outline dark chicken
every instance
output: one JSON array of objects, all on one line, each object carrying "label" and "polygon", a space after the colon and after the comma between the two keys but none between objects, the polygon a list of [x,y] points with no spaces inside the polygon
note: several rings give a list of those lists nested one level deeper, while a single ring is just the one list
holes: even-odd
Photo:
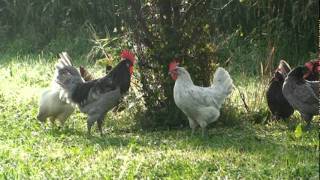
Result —
[{"label": "dark chicken", "polygon": [[284,96],[288,101],[292,107],[300,112],[301,116],[307,123],[307,129],[310,129],[311,122],[314,115],[319,115],[319,95],[320,81],[309,81],[302,78],[308,73],[309,69],[305,66],[299,66],[291,71],[288,76],[285,80],[282,91]]},{"label": "dark chicken", "polygon": [[287,118],[293,114],[294,110],[292,106],[291,106],[283,95],[282,90],[282,88],[284,81],[291,69],[287,62],[283,60],[281,60],[278,67],[277,68],[274,73],[274,75],[269,84],[268,91],[267,89],[266,95],[268,106],[273,116],[273,118],[277,119],[277,120],[281,118],[283,119]]},{"label": "dark chicken", "polygon": [[133,67],[135,60],[134,54],[129,51],[124,50],[121,54],[122,61],[110,72],[105,76],[101,78],[90,81],[85,82],[81,77],[79,71],[74,67],[70,64],[69,57],[64,54],[65,53],[60,54],[60,59],[56,66],[58,72],[57,74],[56,81],[61,87],[65,91],[61,94],[71,102],[75,104],[79,107],[80,111],[88,115],[87,123],[88,133],[90,135],[92,126],[96,121],[101,135],[102,135],[102,126],[105,114],[119,103],[119,99],[127,92],[130,86],[130,82],[133,71]]}]

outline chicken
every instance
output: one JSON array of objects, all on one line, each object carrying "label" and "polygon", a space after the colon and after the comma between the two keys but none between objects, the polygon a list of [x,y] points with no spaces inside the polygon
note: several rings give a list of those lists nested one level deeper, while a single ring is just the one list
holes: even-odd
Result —
[{"label": "chicken", "polygon": [[[45,122],[47,118],[51,121],[52,124],[55,124],[56,119],[57,120],[59,121],[61,126],[63,126],[66,120],[74,111],[74,107],[70,104],[66,102],[66,99],[60,99],[59,96],[62,89],[61,88],[55,81],[55,78],[54,78],[49,89],[43,92],[40,98],[39,105],[39,109],[38,113],[37,118],[40,122]],[[81,67],[80,67],[80,71],[81,71],[85,72],[82,77],[87,81],[93,79],[93,77],[85,68]]]},{"label": "chicken", "polygon": [[202,129],[202,135],[203,137],[207,135],[207,131],[206,129],[207,125],[213,122],[217,121],[220,115],[220,109],[226,98],[232,91],[234,86],[231,78],[228,72],[224,69],[220,67],[215,72],[212,86],[208,87],[201,87],[194,85],[189,73],[185,68],[177,66],[180,65],[175,60],[170,63],[169,68],[169,73],[175,82],[173,93],[175,103],[180,110],[184,112],[188,119],[190,126],[192,130],[192,136],[195,132],[195,130],[199,125]]},{"label": "chicken", "polygon": [[45,122],[48,117],[52,124],[55,124],[56,119],[60,122],[61,126],[63,126],[67,118],[72,114],[74,110],[73,106],[69,104],[62,99],[59,98],[60,90],[58,89],[53,88],[45,91],[42,93],[39,104],[39,109],[37,117],[38,120],[43,123]]},{"label": "chicken", "polygon": [[307,123],[306,129],[310,129],[311,123],[313,116],[319,114],[319,99],[320,81],[308,81],[303,78],[305,74],[309,73],[307,66],[298,66],[290,72],[284,82],[282,91],[284,96],[288,101],[292,107],[300,112],[301,116]]},{"label": "chicken", "polygon": [[266,93],[266,97],[268,106],[273,116],[273,118],[278,119],[282,118],[284,119],[289,117],[293,114],[294,110],[292,106],[291,106],[283,95],[282,90],[282,88],[284,81],[291,69],[288,63],[283,60],[281,60],[278,67],[275,72],[273,77],[270,82],[269,85],[268,89]]},{"label": "chicken", "polygon": [[319,81],[320,65],[320,57],[319,59],[308,61],[310,62],[305,63],[305,65],[308,69],[309,70],[304,76],[305,79],[311,81]]},{"label": "chicken", "polygon": [[119,99],[129,90],[131,77],[133,72],[133,66],[135,62],[134,54],[129,51],[123,50],[121,54],[122,61],[110,72],[108,74],[101,78],[86,82],[82,78],[76,68],[71,65],[69,58],[65,53],[60,54],[60,59],[56,66],[57,75],[56,78],[56,82],[60,85],[63,90],[61,94],[61,98],[67,98],[71,103],[75,104],[79,107],[80,111],[88,115],[87,123],[88,133],[90,135],[92,126],[96,121],[101,135],[103,135],[102,128],[103,121],[106,113],[115,106],[119,103]]}]

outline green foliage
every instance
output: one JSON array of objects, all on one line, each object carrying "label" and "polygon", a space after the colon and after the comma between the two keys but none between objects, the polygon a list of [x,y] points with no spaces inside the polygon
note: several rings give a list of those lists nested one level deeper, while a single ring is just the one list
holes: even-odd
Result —
[{"label": "green foliage", "polygon": [[[261,78],[262,84],[267,84],[268,76],[279,59],[285,59],[293,66],[302,63],[308,59],[317,56],[317,33],[318,3],[314,0],[301,1],[289,0],[281,1],[273,0],[269,1],[247,0],[243,1],[233,0],[227,2],[223,0],[210,1],[206,0],[195,1],[177,0],[147,0],[143,1],[137,0],[124,1],[106,0],[82,0],[78,1],[62,0],[41,1],[37,0],[19,0],[11,1],[5,0],[0,2],[0,49],[8,53],[28,54],[42,52],[53,56],[61,51],[67,51],[74,57],[86,57],[91,60],[98,60],[100,64],[108,63],[113,65],[121,48],[127,48],[134,49],[138,57],[137,74],[140,94],[147,109],[144,120],[140,123],[150,128],[161,126],[178,126],[186,124],[185,117],[175,106],[172,96],[173,81],[169,78],[167,65],[174,58],[178,58],[191,74],[195,84],[205,86],[209,85],[216,66],[225,66],[233,74],[243,74]],[[259,111],[252,111],[256,116],[257,121],[261,121],[261,116],[267,114],[266,109]],[[263,94],[259,94],[257,102],[263,100]]]},{"label": "green foliage", "polygon": [[[275,48],[274,61],[274,67],[280,59],[285,59],[291,64],[299,64],[313,57],[313,53],[317,53],[317,25],[316,21],[319,9],[318,2],[313,0],[303,1],[285,0],[287,1],[266,1],[248,0],[242,2],[236,1],[232,1],[229,6],[220,11],[216,10],[211,11],[212,16],[211,20],[218,30],[218,35],[225,34],[226,36],[216,38],[214,42],[223,42],[219,54],[226,59],[230,57],[233,61],[235,66],[242,64],[255,67],[259,66],[261,62],[264,63],[267,55],[273,47]],[[221,0],[220,3],[212,3],[211,8],[215,7],[219,4],[225,4]],[[255,72],[255,69],[248,69],[246,70]]]},{"label": "green foliage", "polygon": [[[142,1],[133,0],[128,2],[129,10],[123,12],[125,26],[129,27],[128,33],[132,33],[132,39],[136,46],[139,59],[153,68],[149,69],[143,67],[139,69],[142,76],[141,80],[145,97],[146,105],[155,119],[150,119],[157,124],[180,125],[184,118],[174,104],[172,94],[173,83],[166,75],[168,70],[167,66],[172,59],[176,58],[182,61],[182,65],[187,67],[196,85],[208,86],[217,63],[221,66],[230,66],[229,71],[244,72],[248,74],[265,76],[269,72],[273,71],[273,68],[279,59],[286,59],[291,64],[298,64],[310,58],[312,52],[316,52],[316,28],[317,10],[316,1],[312,0],[303,3],[291,0],[285,2],[274,1],[262,2],[254,0],[244,1],[230,1],[226,5],[224,0],[208,1],[174,1],[170,0],[164,1]],[[166,122],[168,113],[175,121]],[[261,119],[259,114],[268,114],[259,112],[257,119]],[[268,83],[264,79],[262,84]]]},{"label": "green foliage", "polygon": [[[0,63],[0,179],[55,179],[59,178],[72,179],[86,178],[129,179],[167,178],[172,179],[208,179],[214,177],[237,179],[310,179],[319,179],[319,141],[317,127],[308,132],[302,134],[301,124],[290,129],[290,122],[300,116],[295,115],[288,124],[284,122],[269,122],[270,115],[265,102],[265,92],[269,77],[267,72],[271,70],[280,58],[286,59],[291,65],[300,64],[309,58],[317,55],[316,42],[318,10],[319,6],[316,0],[301,1],[287,0],[283,1],[233,0],[226,4],[225,0],[206,1],[152,0],[141,1],[87,0],[74,1],[68,0],[53,0],[49,1],[31,0],[2,0],[0,6]],[[106,116],[104,128],[107,134],[103,138],[86,136],[85,116],[77,111],[73,114],[62,129],[50,125],[40,126],[36,119],[38,97],[44,89],[48,87],[54,71],[55,55],[62,51],[68,51],[76,65],[83,65],[98,78],[105,73],[104,65],[115,65],[118,61],[119,52],[123,48],[133,49],[138,57],[138,61],[129,94],[125,97],[120,105]],[[172,58],[179,58],[190,73],[197,85],[209,85],[216,66],[225,66],[230,73],[237,87],[226,101],[222,109],[219,121],[210,125],[209,139],[204,140],[196,136],[191,138],[189,129],[181,129],[187,122],[181,112],[175,106],[172,96],[173,82],[167,74],[167,66]],[[179,130],[149,132],[140,130],[144,128],[155,129],[178,126]],[[85,56],[93,62],[85,62]]]},{"label": "green foliage", "polygon": [[107,31],[103,36],[99,36],[99,35],[94,28],[90,24],[88,27],[90,34],[91,41],[93,45],[90,51],[87,56],[87,59],[92,62],[97,62],[101,64],[102,63],[103,65],[103,61],[108,61],[105,63],[112,63],[117,57],[118,59],[120,54],[123,49],[132,49],[132,44],[129,37],[125,35],[111,36],[109,32]]},{"label": "green foliage", "polygon": [[[199,3],[183,1],[159,1],[153,2],[129,1],[129,11],[124,12],[125,22],[133,42],[137,48],[137,55],[141,63],[139,69],[141,76],[141,81],[147,110],[148,117],[143,124],[151,127],[160,125],[169,126],[180,126],[185,123],[185,118],[175,105],[173,101],[173,95],[172,91],[174,82],[168,77],[168,64],[175,58],[182,62],[183,67],[184,65],[192,75],[193,80],[198,84],[208,86],[212,77],[214,66],[215,58],[214,54],[216,50],[215,44],[211,43],[209,27],[210,27],[207,17],[208,13],[206,8],[207,2]],[[189,8],[187,12],[184,11]]]},{"label": "green foliage", "polygon": [[[9,43],[12,39],[25,40],[32,44],[31,50],[41,50],[45,47],[51,44],[62,36],[67,36],[68,39],[75,39],[77,40],[87,36],[89,32],[83,32],[88,22],[89,23],[94,24],[95,28],[102,32],[107,29],[111,31],[116,27],[120,27],[120,19],[116,14],[117,8],[121,2],[113,0],[98,0],[92,1],[82,0],[78,1],[66,0],[52,0],[48,1],[36,0],[16,0],[12,1],[4,0],[0,2],[0,39],[3,43],[5,41]],[[86,50],[80,53],[88,53]]]},{"label": "green foliage", "polygon": [[[279,179],[309,178],[318,179],[319,175],[318,169],[319,151],[318,125],[300,138],[295,138],[295,132],[288,130],[284,122],[273,122],[266,125],[258,124],[254,125],[250,122],[254,113],[260,110],[254,107],[266,108],[260,97],[250,98],[254,94],[262,91],[257,88],[255,79],[242,76],[236,76],[235,83],[245,95],[250,110],[248,114],[242,104],[237,91],[233,92],[222,110],[220,121],[211,125],[209,132],[209,139],[203,140],[198,133],[193,138],[189,129],[154,131],[141,131],[136,113],[141,118],[146,118],[142,112],[145,108],[137,109],[142,105],[126,106],[126,110],[109,112],[105,120],[104,128],[106,135],[101,138],[96,131],[93,137],[88,137],[86,127],[86,116],[77,110],[66,123],[66,127],[59,129],[48,123],[42,127],[36,119],[38,97],[41,93],[50,83],[53,74],[56,57],[49,55],[25,56],[8,54],[0,55],[0,112],[0,179],[82,179],[104,179],[138,179],[145,178],[194,179],[218,177],[225,178],[264,179],[268,178]],[[84,65],[96,76],[100,76],[104,73],[101,67],[88,64],[84,59],[80,60],[74,59],[76,65]],[[137,99],[132,98],[127,98],[124,103],[140,103]],[[134,93],[134,86],[130,88],[130,93]]]},{"label": "green foliage", "polygon": [[303,132],[302,131],[302,127],[301,123],[299,124],[298,125],[295,130],[295,132],[294,130],[295,136],[296,138],[300,138],[302,136]]},{"label": "green foliage", "polygon": [[25,30],[34,29],[35,33],[49,37],[47,38],[54,37],[59,30],[69,31],[71,33],[75,28],[79,28],[87,22],[92,22],[102,31],[106,26],[112,29],[117,26],[117,16],[114,15],[114,10],[118,5],[118,1],[109,0],[105,1],[102,0],[98,1],[89,1],[83,0],[79,1],[63,0],[41,1],[42,0],[9,1],[5,0],[1,1],[2,13],[1,21],[8,31],[8,33],[14,35],[25,32]]},{"label": "green foliage", "polygon": [[[153,47],[158,49],[165,45],[167,40],[162,38],[161,34],[171,34],[168,44],[182,44],[176,46],[180,49],[173,48],[167,53],[169,58],[189,53],[181,50],[185,44],[193,45],[199,38],[205,38],[198,33],[206,30],[208,37],[223,50],[228,50],[225,58],[216,58],[222,62],[233,55],[228,52],[233,50],[233,47],[221,46],[222,41],[228,39],[229,35],[239,31],[238,45],[262,46],[266,48],[274,46],[276,50],[276,58],[283,58],[295,63],[302,61],[309,57],[311,53],[315,53],[317,45],[317,20],[319,7],[317,1],[313,0],[301,1],[290,0],[282,1],[263,1],[251,0],[241,1],[233,0],[226,4],[225,0],[203,1],[176,1],[171,0],[165,1],[138,1],[134,0],[126,1],[104,0],[83,0],[79,1],[63,0],[42,1],[38,0],[17,0],[13,1],[3,0],[0,4],[0,41],[7,39],[9,43],[13,38],[22,39],[33,43],[33,49],[41,48],[54,39],[61,33],[71,36],[78,36],[78,30],[91,23],[100,35],[106,31],[112,32],[117,29],[116,34],[128,30],[128,24],[140,30],[142,36],[137,38],[146,43],[150,43],[152,36],[160,36],[160,47]],[[159,15],[166,15],[165,19]],[[195,51],[200,52],[198,47]],[[146,21],[141,24],[141,20]],[[176,43],[179,39],[183,40]],[[156,32],[151,33],[146,31]]]}]

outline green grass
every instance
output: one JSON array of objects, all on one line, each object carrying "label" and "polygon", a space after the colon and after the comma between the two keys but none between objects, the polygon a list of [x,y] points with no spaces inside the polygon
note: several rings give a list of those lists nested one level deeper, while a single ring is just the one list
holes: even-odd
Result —
[{"label": "green grass", "polygon": [[[176,130],[158,131],[144,131],[140,130],[131,111],[111,112],[107,116],[104,127],[106,135],[101,138],[96,131],[92,137],[87,137],[86,124],[86,117],[78,111],[71,116],[64,128],[59,129],[48,124],[42,127],[36,119],[38,96],[50,83],[54,69],[54,58],[42,56],[33,56],[1,55],[0,61],[0,179],[93,179],[100,178],[113,179],[160,179],[164,178],[173,179],[208,179],[220,177],[235,179],[243,178],[248,179],[285,179],[304,178],[319,179],[319,143],[318,124],[314,127],[312,131],[304,133],[301,138],[296,138],[293,130],[284,122],[273,122],[265,124],[252,124],[253,120],[263,118],[267,114],[263,93],[258,87],[263,86],[257,81],[241,75],[234,78],[236,83],[246,96],[246,100],[251,111],[247,113],[243,107],[237,91],[234,92],[223,110],[221,121],[230,121],[234,123],[214,123],[210,127],[208,140],[200,138],[200,133],[194,137],[190,137],[190,130],[186,128]],[[89,66],[89,70],[97,75],[102,73],[104,69],[94,66]],[[296,114],[291,119],[301,121]]]}]

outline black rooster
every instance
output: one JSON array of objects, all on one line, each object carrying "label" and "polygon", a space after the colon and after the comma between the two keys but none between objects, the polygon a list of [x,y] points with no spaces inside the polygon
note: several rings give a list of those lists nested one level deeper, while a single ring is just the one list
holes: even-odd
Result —
[{"label": "black rooster", "polygon": [[125,50],[121,54],[122,61],[110,72],[108,74],[101,78],[85,82],[81,77],[79,72],[76,68],[71,65],[69,58],[65,53],[60,54],[60,59],[56,66],[57,76],[56,81],[61,87],[65,91],[61,94],[71,102],[77,105],[81,112],[88,114],[87,125],[89,136],[91,133],[91,128],[94,123],[97,122],[100,133],[102,136],[102,126],[105,114],[119,103],[119,99],[127,92],[130,86],[130,82],[133,71],[133,67],[135,60],[134,54],[129,51]]}]

